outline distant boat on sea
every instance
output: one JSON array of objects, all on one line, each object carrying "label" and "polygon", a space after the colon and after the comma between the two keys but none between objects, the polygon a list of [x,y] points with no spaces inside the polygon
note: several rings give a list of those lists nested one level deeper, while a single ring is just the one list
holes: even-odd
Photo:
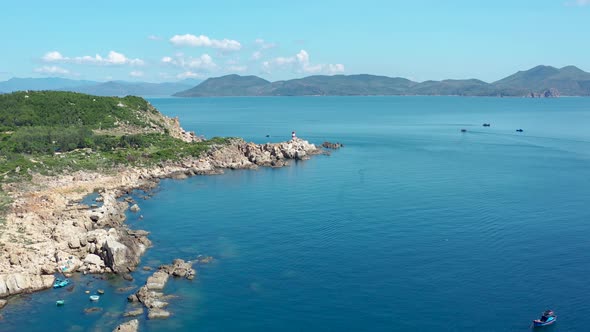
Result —
[{"label": "distant boat on sea", "polygon": [[521,129],[517,129],[516,132],[522,132],[525,130]]}]

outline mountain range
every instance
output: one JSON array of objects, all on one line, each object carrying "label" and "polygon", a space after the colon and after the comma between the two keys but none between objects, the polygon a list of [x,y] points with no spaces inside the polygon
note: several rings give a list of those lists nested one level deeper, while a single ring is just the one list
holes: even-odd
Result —
[{"label": "mountain range", "polygon": [[256,76],[242,76],[233,74],[220,77],[209,78],[204,81],[189,79],[176,82],[155,83],[118,81],[103,82],[57,78],[13,78],[0,83],[0,94],[23,90],[47,90],[70,91],[102,96],[121,96],[134,95],[146,97],[165,96],[190,97],[239,96],[325,96],[384,95],[448,95],[471,96],[516,96],[539,97],[574,96],[590,96],[590,74],[574,66],[559,68],[548,66],[538,66],[525,71],[520,71],[507,77],[491,83],[476,79],[469,79],[416,82],[405,78],[364,74],[356,75],[336,75],[332,76],[316,75],[302,78],[272,82]]},{"label": "mountain range", "polygon": [[537,97],[578,96],[590,96],[590,74],[574,66],[559,68],[548,66],[538,66],[525,71],[521,71],[500,80],[490,83],[475,79],[431,81],[415,82],[404,78],[369,75],[338,75],[330,76],[316,75],[299,79],[271,82],[256,76],[249,76],[229,75],[208,79],[193,88],[173,94],[179,97],[245,96],[299,96],[312,95],[317,96],[384,95],[448,95],[471,96],[522,96]]},{"label": "mountain range", "polygon": [[188,89],[200,83],[200,80],[188,79],[176,82],[155,83],[139,82],[115,81],[102,82],[82,80],[76,80],[51,77],[49,78],[12,78],[6,81],[0,82],[0,91],[4,93],[26,90],[41,90],[70,91],[83,93],[100,96],[125,96],[129,95],[146,96],[169,96],[179,91]]}]

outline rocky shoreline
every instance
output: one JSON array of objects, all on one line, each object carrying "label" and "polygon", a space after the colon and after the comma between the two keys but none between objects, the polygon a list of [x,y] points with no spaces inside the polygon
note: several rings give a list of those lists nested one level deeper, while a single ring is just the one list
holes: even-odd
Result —
[{"label": "rocky shoreline", "polygon": [[[271,167],[281,167],[287,165],[289,160],[304,160],[315,154],[320,154],[323,150],[304,140],[297,138],[287,142],[260,144],[248,143],[236,138],[227,145],[214,146],[208,153],[200,158],[159,164],[153,167],[124,167],[108,172],[81,171],[71,174],[51,177],[34,174],[31,183],[19,183],[5,184],[2,189],[12,197],[12,203],[0,236],[0,299],[18,294],[34,292],[52,287],[55,274],[88,273],[116,273],[125,275],[134,270],[138,264],[141,256],[151,245],[148,232],[129,229],[125,222],[125,212],[129,207],[129,203],[117,199],[134,189],[154,187],[161,178],[182,178],[194,175],[219,174],[225,169],[253,169],[260,166]],[[98,191],[101,206],[88,206],[78,203],[87,195]]]}]

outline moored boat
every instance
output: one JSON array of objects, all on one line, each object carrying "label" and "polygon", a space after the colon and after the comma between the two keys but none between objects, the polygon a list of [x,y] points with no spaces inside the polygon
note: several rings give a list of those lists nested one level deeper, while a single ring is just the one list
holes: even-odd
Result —
[{"label": "moored boat", "polygon": [[56,302],[56,306],[63,306],[65,304],[65,300],[57,300]]},{"label": "moored boat", "polygon": [[99,295],[92,295],[89,297],[90,301],[98,301],[100,297]]},{"label": "moored boat", "polygon": [[68,279],[56,279],[53,285],[53,288],[61,288],[66,286],[70,284],[70,280]]},{"label": "moored boat", "polygon": [[547,310],[545,311],[544,311],[540,319],[533,320],[533,326],[536,327],[540,327],[550,325],[556,322],[557,316],[552,310]]}]

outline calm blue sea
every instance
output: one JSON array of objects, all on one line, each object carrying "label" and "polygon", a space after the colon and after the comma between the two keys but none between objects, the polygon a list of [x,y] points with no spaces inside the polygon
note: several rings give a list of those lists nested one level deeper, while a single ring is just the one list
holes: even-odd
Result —
[{"label": "calm blue sea", "polygon": [[[142,321],[142,331],[529,331],[531,321],[547,308],[555,310],[560,319],[549,331],[587,331],[590,312],[590,98],[533,99],[436,97],[281,97],[255,98],[151,99],[152,103],[165,114],[179,117],[184,127],[206,136],[239,136],[258,143],[287,140],[292,131],[314,143],[336,140],[345,144],[343,149],[280,169],[229,171],[220,176],[199,176],[184,180],[164,180],[149,201],[138,198],[143,220],[129,213],[131,226],[150,231],[154,245],[143,258],[142,266],[156,266],[178,257],[191,260],[199,254],[215,256],[215,263],[198,267],[199,278],[193,281],[170,280],[167,291],[178,295],[168,307],[174,316],[166,321]],[[138,269],[134,282],[77,278],[74,291],[52,290],[17,299],[1,312],[0,330],[55,331],[110,331],[119,321],[127,305],[125,297],[133,291],[119,288],[142,285],[149,273]],[[92,306],[83,290],[99,288],[107,290],[99,304],[103,311],[85,315],[82,310]],[[56,309],[54,300],[65,297],[67,305]]]}]

